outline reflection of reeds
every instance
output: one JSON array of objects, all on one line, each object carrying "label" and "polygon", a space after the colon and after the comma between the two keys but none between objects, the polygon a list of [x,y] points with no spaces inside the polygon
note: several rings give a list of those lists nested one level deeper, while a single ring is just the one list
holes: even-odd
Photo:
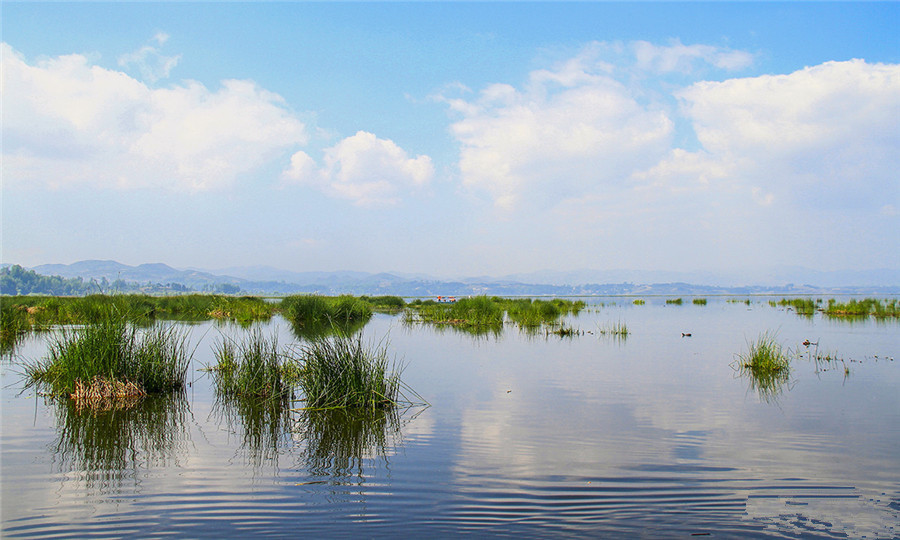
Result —
[{"label": "reflection of reeds", "polygon": [[138,470],[145,470],[157,463],[162,464],[180,454],[182,443],[188,439],[187,430],[188,403],[182,391],[160,396],[153,396],[140,400],[117,400],[110,402],[110,407],[102,410],[95,408],[83,409],[83,402],[65,399],[52,398],[56,410],[58,437],[51,450],[61,469],[77,473],[90,486],[106,488],[119,486],[125,478],[135,478]]},{"label": "reflection of reeds", "polygon": [[402,443],[400,413],[399,409],[357,409],[351,410],[341,409],[339,410],[303,410],[297,425],[301,436],[305,443],[304,459],[311,474],[318,476],[329,476],[339,478],[354,474],[362,476],[364,459],[380,459],[387,463],[389,453]]},{"label": "reflection of reeds", "polygon": [[286,396],[275,399],[261,400],[241,396],[220,394],[215,405],[215,412],[225,418],[231,431],[237,431],[235,424],[240,424],[241,446],[247,452],[248,462],[257,468],[268,462],[276,461],[281,452],[282,446],[290,443],[290,434],[293,423],[290,413],[290,399]]}]

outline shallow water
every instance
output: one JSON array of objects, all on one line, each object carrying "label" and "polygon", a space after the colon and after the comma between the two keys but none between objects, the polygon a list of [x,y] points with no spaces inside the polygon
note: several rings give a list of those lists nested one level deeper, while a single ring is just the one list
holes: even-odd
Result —
[{"label": "shallow water", "polygon": [[[383,341],[406,367],[402,378],[431,404],[387,415],[358,418],[252,410],[216,400],[211,378],[199,369],[212,361],[212,344],[223,334],[238,335],[242,328],[206,323],[192,326],[192,384],[182,396],[148,400],[133,409],[91,414],[20,389],[21,361],[44,355],[44,336],[28,337],[2,365],[2,532],[4,537],[315,535],[342,536],[445,536],[468,532],[481,536],[619,536],[680,537],[708,533],[713,537],[899,537],[900,528],[900,359],[900,323],[869,320],[853,322],[801,317],[755,298],[750,306],[710,298],[708,306],[665,305],[663,298],[649,298],[643,307],[622,299],[601,299],[568,322],[585,333],[571,338],[526,333],[508,324],[501,333],[475,336],[450,328],[404,325],[400,316],[376,315],[363,331],[367,340]],[[768,331],[797,353],[789,382],[774,392],[761,394],[732,365],[749,341]],[[284,320],[264,324],[284,346],[296,341]],[[600,327],[624,321],[631,332],[625,340],[599,334]],[[817,364],[803,340],[818,342],[818,350],[842,361]]]}]

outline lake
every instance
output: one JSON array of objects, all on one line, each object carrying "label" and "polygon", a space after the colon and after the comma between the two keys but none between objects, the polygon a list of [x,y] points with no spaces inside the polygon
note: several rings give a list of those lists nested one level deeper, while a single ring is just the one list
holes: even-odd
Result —
[{"label": "lake", "polygon": [[[389,413],[298,412],[276,407],[261,409],[217,400],[212,378],[200,368],[213,363],[213,344],[224,336],[240,336],[242,327],[211,322],[190,325],[193,356],[188,389],[174,396],[149,398],[133,407],[96,413],[22,389],[22,364],[46,354],[46,334],[29,335],[2,364],[2,536],[7,537],[185,537],[284,536],[443,537],[468,533],[480,537],[656,537],[898,538],[900,531],[900,323],[895,319],[834,320],[819,314],[807,318],[754,296],[749,305],[711,297],[706,305],[670,305],[662,297],[646,297],[646,305],[632,305],[632,298],[589,298],[587,309],[565,321],[584,333],[569,337],[524,331],[509,323],[501,332],[475,335],[450,327],[405,324],[402,315],[376,314],[362,331],[365,341],[384,344],[404,367],[403,380],[429,404]],[[796,355],[787,383],[762,390],[736,368],[749,343],[767,331]],[[298,341],[282,318],[260,325],[285,347]],[[628,336],[603,335],[601,329],[627,323]]]}]

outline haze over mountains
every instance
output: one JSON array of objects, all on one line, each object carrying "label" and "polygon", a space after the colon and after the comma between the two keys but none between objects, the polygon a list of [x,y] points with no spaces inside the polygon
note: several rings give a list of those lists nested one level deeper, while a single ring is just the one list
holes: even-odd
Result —
[{"label": "haze over mountains", "polygon": [[75,278],[146,283],[177,283],[199,291],[223,284],[237,285],[244,293],[261,294],[318,293],[323,294],[467,295],[472,294],[523,295],[568,294],[722,294],[834,292],[900,294],[900,270],[889,269],[861,271],[816,271],[801,267],[786,267],[769,270],[763,277],[718,274],[710,272],[686,272],[619,270],[542,271],[495,277],[485,276],[442,279],[422,274],[388,273],[371,273],[355,271],[315,272],[296,272],[265,266],[233,267],[215,270],[196,268],[177,269],[162,263],[151,263],[132,266],[109,260],[89,260],[68,264],[48,264],[31,267],[38,274]]}]

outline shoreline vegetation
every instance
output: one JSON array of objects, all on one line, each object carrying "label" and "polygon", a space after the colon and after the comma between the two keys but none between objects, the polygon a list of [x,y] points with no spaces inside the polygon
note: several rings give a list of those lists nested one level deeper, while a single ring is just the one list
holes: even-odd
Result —
[{"label": "shoreline vegetation", "polygon": [[[312,339],[338,333],[351,334],[363,327],[375,312],[404,313],[404,322],[408,324],[424,323],[452,327],[471,332],[497,332],[508,322],[526,330],[539,330],[542,326],[558,324],[564,315],[576,315],[588,305],[581,299],[480,296],[462,298],[454,302],[438,302],[432,299],[417,298],[408,302],[400,296],[341,296],[295,295],[274,299],[251,296],[232,296],[217,294],[191,294],[164,296],[140,294],[95,295],[77,296],[0,296],[0,349],[9,351],[20,337],[30,331],[48,330],[57,326],[88,325],[112,313],[136,325],[148,326],[163,320],[194,322],[214,320],[248,326],[280,314],[290,322],[299,338]],[[786,308],[808,318],[819,312],[829,318],[855,320],[873,317],[879,320],[900,318],[900,301],[896,298],[853,298],[843,302],[833,299],[793,297],[767,301],[770,306]],[[681,297],[665,299],[667,305],[680,305],[683,301]],[[693,298],[694,305],[706,305],[707,298]],[[749,300],[728,299],[727,302],[751,304]],[[632,301],[639,306],[647,303],[643,297]]]},{"label": "shoreline vegetation", "polygon": [[[249,328],[243,339],[223,339],[214,345],[215,366],[209,366],[222,399],[287,405],[292,401],[305,401],[307,406],[291,410],[352,409],[389,409],[401,403],[412,404],[403,394],[417,395],[400,381],[401,368],[388,358],[385,344],[363,345],[360,331],[376,312],[402,313],[405,325],[426,324],[475,334],[499,333],[505,325],[514,325],[526,333],[569,337],[585,333],[571,326],[565,317],[577,314],[588,306],[584,301],[561,298],[544,299],[477,296],[443,301],[417,298],[408,303],[400,296],[344,296],[293,295],[275,301],[257,297],[191,294],[178,296],[96,295],[81,297],[0,296],[3,352],[14,350],[17,340],[29,331],[51,330],[48,356],[25,367],[26,383],[48,390],[49,395],[69,397],[81,406],[103,408],[120,407],[125,400],[134,403],[149,395],[182,390],[191,358],[184,327],[167,321],[192,322],[210,320],[227,321]],[[766,333],[749,345],[749,353],[739,356],[737,369],[748,376],[762,395],[775,396],[790,376],[790,358],[773,336]],[[828,317],[852,320],[871,317],[879,319],[900,317],[898,299],[852,299],[846,302],[807,298],[785,298],[767,303],[810,317],[819,312]],[[290,323],[300,344],[282,352],[275,337],[268,338],[252,323],[269,320],[278,313]],[[597,328],[597,334],[624,340],[632,332],[623,320]],[[665,305],[682,305],[682,297],[665,299]],[[707,305],[706,298],[693,298],[693,305]],[[636,299],[634,305],[644,305],[644,299]],[[299,388],[302,398],[293,398]]]}]

